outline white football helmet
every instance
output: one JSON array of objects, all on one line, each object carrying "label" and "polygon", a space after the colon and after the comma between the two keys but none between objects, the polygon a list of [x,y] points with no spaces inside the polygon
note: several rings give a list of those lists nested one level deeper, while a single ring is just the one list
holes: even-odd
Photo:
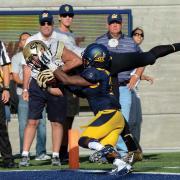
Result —
[{"label": "white football helmet", "polygon": [[42,65],[46,65],[47,64],[51,61],[52,57],[50,50],[48,48],[45,43],[39,40],[35,40],[30,42],[24,47],[23,52],[23,53],[26,63],[30,66],[36,69],[42,67]]}]

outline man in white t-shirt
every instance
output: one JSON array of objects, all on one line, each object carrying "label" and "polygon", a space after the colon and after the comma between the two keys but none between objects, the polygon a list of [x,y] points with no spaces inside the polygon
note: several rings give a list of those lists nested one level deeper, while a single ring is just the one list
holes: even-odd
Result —
[{"label": "man in white t-shirt", "polygon": [[[22,153],[23,147],[24,131],[28,118],[28,101],[24,100],[22,96],[23,90],[23,66],[26,65],[26,64],[22,51],[27,39],[28,38],[32,35],[27,32],[22,32],[19,38],[19,45],[20,51],[12,57],[12,71],[13,79],[17,84],[17,93],[19,101],[18,104],[18,113],[19,129],[20,149],[20,154]],[[39,124],[37,128],[37,134],[36,153],[36,160],[45,160],[50,159],[50,155],[49,157],[46,153],[46,122],[45,117],[46,119],[46,114],[44,110],[43,113],[43,117],[44,118],[40,119]]]},{"label": "man in white t-shirt", "polygon": [[[65,119],[66,115],[66,96],[61,96],[61,92],[59,88],[53,88],[42,90],[38,85],[36,79],[39,72],[37,70],[32,72],[30,67],[26,66],[25,69],[23,87],[23,99],[29,99],[29,107],[28,122],[24,133],[24,143],[22,155],[22,158],[19,164],[21,166],[29,166],[29,153],[30,147],[33,141],[38,123],[38,119],[40,119],[44,106],[47,110],[48,119],[50,120],[52,129],[52,166],[59,166],[61,165],[59,157],[59,152],[61,144],[62,139],[63,129],[62,124]],[[52,14],[48,11],[42,11],[39,17],[40,30],[41,31],[27,39],[27,43],[35,40],[39,40],[44,42],[50,49],[53,57],[56,57],[56,52],[61,52],[59,59],[54,59],[60,63],[64,64],[62,67],[63,71],[66,72],[82,64],[81,58],[79,57],[71,51],[66,48],[63,43],[57,43],[63,36],[63,35],[56,33],[53,26],[54,25],[53,18]],[[30,76],[32,76],[30,83],[29,82]]]}]

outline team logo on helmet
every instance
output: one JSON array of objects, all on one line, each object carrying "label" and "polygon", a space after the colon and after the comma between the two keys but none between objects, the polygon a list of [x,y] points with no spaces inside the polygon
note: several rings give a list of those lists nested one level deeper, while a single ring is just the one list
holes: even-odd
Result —
[{"label": "team logo on helmet", "polygon": [[100,44],[93,43],[91,44],[87,47],[82,55],[83,63],[85,68],[88,67],[94,66],[95,67],[103,68],[107,69],[109,66],[110,60],[111,58],[108,50],[104,45]]},{"label": "team logo on helmet", "polygon": [[106,54],[103,52],[97,52],[94,56],[94,61],[99,62],[104,62],[105,60]]}]

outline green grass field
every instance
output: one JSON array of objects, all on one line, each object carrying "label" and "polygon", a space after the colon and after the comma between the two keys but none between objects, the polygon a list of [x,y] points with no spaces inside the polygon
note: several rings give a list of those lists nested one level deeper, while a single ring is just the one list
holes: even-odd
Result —
[{"label": "green grass field", "polygon": [[[180,173],[180,152],[173,152],[171,153],[158,153],[144,154],[144,158],[143,161],[135,163],[134,166],[134,171],[137,172],[156,172],[175,173]],[[36,161],[32,159],[34,158],[33,156],[30,162],[31,162],[31,166],[27,167],[21,167],[17,169],[22,170],[56,170],[61,168],[58,167],[52,167],[50,164],[52,163],[49,161]],[[113,167],[109,164],[99,164],[89,163],[88,158],[88,156],[83,156],[85,157],[80,157],[80,168],[83,169],[107,170],[112,168]],[[68,169],[69,168],[67,164],[63,164],[65,165],[62,165],[61,169]],[[16,159],[16,162],[19,162],[19,159]],[[0,170],[4,170],[6,169],[0,168]]]}]

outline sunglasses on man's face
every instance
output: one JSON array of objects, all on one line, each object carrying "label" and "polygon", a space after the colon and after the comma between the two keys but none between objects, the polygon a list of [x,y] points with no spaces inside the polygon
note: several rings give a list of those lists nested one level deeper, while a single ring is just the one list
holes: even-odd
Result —
[{"label": "sunglasses on man's face", "polygon": [[108,25],[115,24],[121,24],[121,22],[117,21],[113,21],[107,24],[110,24]]},{"label": "sunglasses on man's face", "polygon": [[74,16],[74,14],[61,14],[63,15],[59,15],[64,18],[68,17],[73,18]]},{"label": "sunglasses on man's face", "polygon": [[40,25],[42,26],[49,25],[47,26],[52,26],[53,23],[51,22],[41,22]]},{"label": "sunglasses on man's face", "polygon": [[144,35],[143,33],[142,33],[134,33],[133,36],[141,36],[143,39]]}]

